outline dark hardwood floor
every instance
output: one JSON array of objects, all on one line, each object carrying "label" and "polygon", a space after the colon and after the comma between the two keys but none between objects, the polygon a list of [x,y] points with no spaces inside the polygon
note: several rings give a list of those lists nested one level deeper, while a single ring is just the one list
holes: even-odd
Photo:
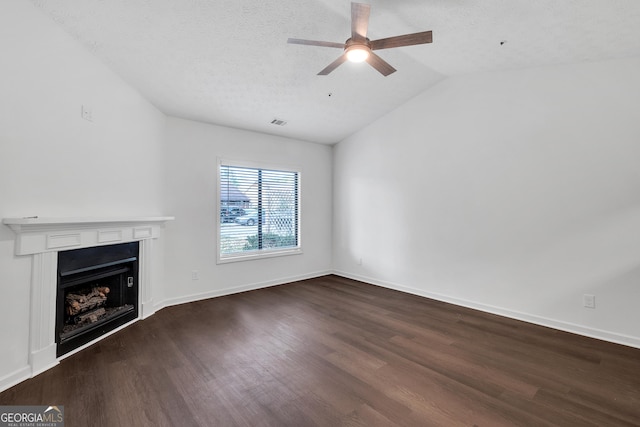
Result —
[{"label": "dark hardwood floor", "polygon": [[417,426],[513,426],[615,426],[640,425],[640,350],[545,328],[333,276],[325,277],[167,308],[62,361],[58,366],[0,394],[0,405],[64,405],[66,426],[370,426],[378,425]]}]

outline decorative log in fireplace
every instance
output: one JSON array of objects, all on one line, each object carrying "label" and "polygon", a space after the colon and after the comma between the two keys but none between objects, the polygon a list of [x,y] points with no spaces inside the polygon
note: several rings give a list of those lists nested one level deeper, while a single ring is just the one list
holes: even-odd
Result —
[{"label": "decorative log in fireplace", "polygon": [[97,286],[92,288],[90,292],[79,292],[75,293],[71,292],[65,296],[65,310],[68,315],[73,316],[93,309],[96,307],[100,307],[104,306],[107,300],[107,296],[110,291],[109,287],[99,287]]},{"label": "decorative log in fireplace", "polygon": [[138,317],[138,241],[124,244],[102,246],[59,252],[58,259],[57,316],[56,332],[57,356],[61,356]]}]

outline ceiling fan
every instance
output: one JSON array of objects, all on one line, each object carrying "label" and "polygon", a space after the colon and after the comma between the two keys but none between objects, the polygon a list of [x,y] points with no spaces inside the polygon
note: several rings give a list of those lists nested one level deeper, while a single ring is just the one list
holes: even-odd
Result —
[{"label": "ceiling fan", "polygon": [[318,75],[327,75],[347,60],[354,62],[361,62],[365,61],[386,77],[397,70],[372,51],[376,50],[428,43],[432,43],[432,31],[427,31],[380,39],[372,41],[366,36],[368,27],[371,5],[351,2],[351,37],[344,43],[340,43],[289,38],[287,43],[339,48],[344,49],[344,53],[338,58],[318,73]]}]

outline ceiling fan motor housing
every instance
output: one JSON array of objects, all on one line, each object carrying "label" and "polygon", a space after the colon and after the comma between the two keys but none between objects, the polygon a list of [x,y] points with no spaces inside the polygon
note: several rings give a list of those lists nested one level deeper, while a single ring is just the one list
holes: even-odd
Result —
[{"label": "ceiling fan motor housing", "polygon": [[369,39],[367,38],[360,40],[354,41],[353,38],[349,38],[345,43],[344,51],[348,59],[353,62],[363,62],[368,58],[371,51],[371,44]]}]

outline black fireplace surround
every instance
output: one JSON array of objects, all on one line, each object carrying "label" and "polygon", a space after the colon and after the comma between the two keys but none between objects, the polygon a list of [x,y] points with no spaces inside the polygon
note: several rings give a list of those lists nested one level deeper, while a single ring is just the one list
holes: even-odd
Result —
[{"label": "black fireplace surround", "polygon": [[59,357],[109,332],[126,323],[138,318],[138,274],[139,242],[94,247],[58,252],[58,263],[56,317],[56,332],[57,356]]}]

